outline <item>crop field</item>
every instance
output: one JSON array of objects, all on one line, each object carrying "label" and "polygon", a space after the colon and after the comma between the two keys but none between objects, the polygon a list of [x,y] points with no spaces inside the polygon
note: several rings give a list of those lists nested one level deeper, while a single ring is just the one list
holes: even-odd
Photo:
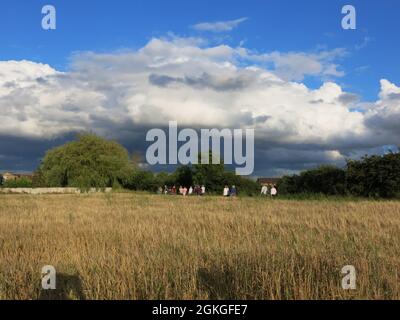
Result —
[{"label": "crop field", "polygon": [[[400,201],[314,201],[274,200],[258,198],[225,199],[217,197],[184,197],[124,193],[82,195],[0,195],[0,299],[400,299]],[[57,272],[57,290],[41,290],[41,270],[44,265],[53,265]],[[347,265],[355,266],[357,273],[356,290],[342,289],[342,268]]]}]

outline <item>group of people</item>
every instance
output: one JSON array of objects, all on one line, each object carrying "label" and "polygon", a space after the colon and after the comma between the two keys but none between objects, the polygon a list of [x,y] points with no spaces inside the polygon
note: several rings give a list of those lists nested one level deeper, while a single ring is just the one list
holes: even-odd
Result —
[{"label": "group of people", "polygon": [[270,195],[272,197],[276,197],[278,195],[278,191],[276,186],[274,185],[263,185],[261,190],[261,194],[262,196],[266,196]]},{"label": "group of people", "polygon": [[206,194],[206,187],[203,185],[190,186],[189,188],[181,186],[177,189],[175,185],[171,188],[167,187],[169,186],[164,186],[164,188],[159,187],[159,193],[162,193],[166,195],[180,195],[184,196],[193,195],[202,196]]},{"label": "group of people", "polygon": [[[202,196],[206,194],[206,188],[204,185],[200,185],[190,186],[189,188],[181,186],[177,189],[175,185],[170,188],[165,185],[164,188],[159,187],[158,192],[159,194],[172,195],[176,195],[189,196],[193,195]],[[261,196],[267,196],[276,197],[278,194],[277,186],[273,185],[263,185],[261,189]],[[230,187],[226,184],[223,190],[223,197],[235,197],[238,195],[238,191],[235,185],[233,185]]]},{"label": "group of people", "polygon": [[226,185],[223,190],[223,196],[226,197],[236,197],[238,192],[236,186],[234,185],[230,188]]}]

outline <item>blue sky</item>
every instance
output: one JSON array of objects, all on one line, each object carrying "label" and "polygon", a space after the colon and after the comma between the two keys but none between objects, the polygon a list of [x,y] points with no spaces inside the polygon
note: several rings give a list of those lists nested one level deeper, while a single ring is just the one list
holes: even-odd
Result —
[{"label": "blue sky", "polygon": [[[177,121],[188,127],[199,128],[224,126],[230,128],[254,127],[256,131],[256,175],[277,176],[328,163],[343,166],[346,158],[358,158],[365,154],[381,154],[400,142],[400,45],[398,39],[400,4],[399,0],[306,0],[302,1],[286,0],[213,0],[139,0],[87,1],[67,0],[38,1],[2,0],[0,6],[0,123],[0,170],[30,171],[35,169],[46,150],[69,140],[79,131],[88,130],[119,141],[130,151],[146,152],[145,132],[155,126],[166,127],[169,121]],[[46,31],[41,28],[42,7],[49,4],[55,6],[57,14],[57,30]],[[357,9],[357,30],[344,30],[341,25],[343,6],[350,4]]]},{"label": "blue sky", "polygon": [[[396,38],[396,30],[400,30],[400,2],[395,0],[332,1],[310,0],[301,1],[283,0],[215,1],[205,0],[201,1],[163,0],[130,1],[126,0],[102,1],[87,0],[83,1],[41,1],[3,0],[0,5],[2,15],[0,22],[1,60],[24,59],[47,63],[59,70],[67,69],[70,54],[77,51],[89,51],[104,52],[127,48],[132,49],[139,48],[152,38],[162,36],[169,32],[182,36],[197,36],[205,34],[189,27],[200,22],[224,21],[247,17],[247,21],[224,37],[224,42],[236,47],[243,40],[247,48],[263,51],[311,51],[318,47],[324,46],[331,48],[343,47],[349,51],[348,56],[340,64],[347,75],[339,80],[342,85],[361,95],[366,100],[374,100],[379,90],[378,83],[381,78],[389,78],[396,83],[400,82],[400,66],[398,60],[400,45]],[[41,7],[46,4],[53,4],[57,10],[57,31],[44,32],[41,27]],[[342,30],[341,25],[341,8],[346,4],[353,4],[357,10],[357,30]],[[315,79],[307,79],[308,84],[316,86]]]}]

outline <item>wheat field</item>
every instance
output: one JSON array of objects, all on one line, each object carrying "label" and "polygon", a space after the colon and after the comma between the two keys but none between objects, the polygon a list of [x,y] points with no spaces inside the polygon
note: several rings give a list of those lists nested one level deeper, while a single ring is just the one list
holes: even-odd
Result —
[{"label": "wheat field", "polygon": [[[400,235],[400,202],[348,201],[290,201],[255,198],[226,199],[215,197],[193,197],[189,198],[126,193],[83,195],[0,195],[0,299],[399,299]],[[57,289],[52,291],[41,290],[41,267],[51,265],[57,269]],[[357,271],[357,290],[343,290],[341,268],[346,265],[354,265]]]}]

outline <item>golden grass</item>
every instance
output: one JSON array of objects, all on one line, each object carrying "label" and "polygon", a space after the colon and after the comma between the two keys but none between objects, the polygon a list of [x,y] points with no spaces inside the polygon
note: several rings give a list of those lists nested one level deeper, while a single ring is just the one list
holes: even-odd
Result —
[{"label": "golden grass", "polygon": [[[43,298],[66,299],[352,299],[400,299],[400,293],[398,276],[400,264],[400,202],[277,201],[247,198],[240,199],[168,197],[127,194],[17,196],[13,195],[0,195],[0,299],[34,299]],[[58,289],[50,294],[41,290],[41,267],[52,264],[57,270]],[[357,268],[357,291],[344,291],[341,287],[342,267],[350,264]]]}]

